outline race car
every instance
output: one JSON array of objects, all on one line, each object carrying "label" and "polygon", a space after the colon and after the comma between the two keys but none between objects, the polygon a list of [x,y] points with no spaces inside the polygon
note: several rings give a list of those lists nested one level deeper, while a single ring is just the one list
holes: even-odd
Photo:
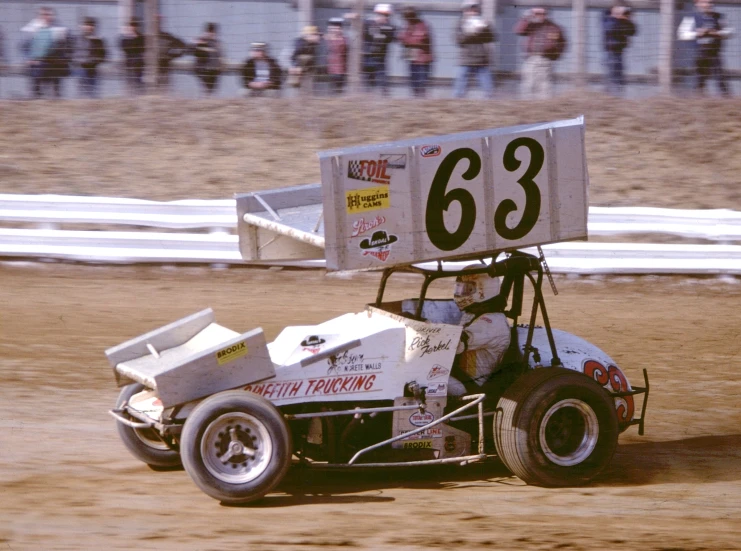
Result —
[{"label": "race car", "polygon": [[[543,268],[539,257],[515,251],[507,257],[473,270],[409,267],[385,270],[376,301],[360,312],[347,314],[315,326],[288,327],[265,346],[260,329],[241,335],[216,324],[210,309],[106,351],[120,381],[135,381],[123,387],[114,411],[121,439],[135,457],[155,467],[182,465],[203,492],[225,503],[245,503],[262,497],[279,483],[294,460],[310,466],[358,468],[454,463],[464,465],[497,455],[510,471],[532,485],[561,486],[587,483],[604,469],[615,451],[619,433],[636,424],[642,434],[649,387],[646,373],[644,387],[631,387],[625,375],[609,355],[581,338],[550,327],[543,296]],[[461,313],[454,301],[424,298],[432,281],[478,272],[501,278],[505,314],[512,322],[512,341],[501,366],[475,393],[461,397],[448,397],[448,385],[462,328],[458,323]],[[382,298],[390,277],[401,271],[421,276],[420,296],[386,303]],[[532,285],[533,302],[527,324],[520,324],[526,280]],[[636,418],[635,395],[644,394],[641,418]],[[539,312],[543,326],[534,325]]]},{"label": "race car", "polygon": [[[278,190],[268,197],[252,194],[237,197],[240,251],[249,262],[324,258],[328,270],[383,270],[376,300],[361,310],[316,325],[287,327],[269,344],[260,328],[242,334],[217,324],[210,308],[105,351],[122,392],[113,411],[121,440],[135,457],[155,468],[181,465],[204,493],[227,504],[256,501],[277,486],[293,462],[321,468],[362,468],[475,463],[496,455],[512,473],[531,485],[566,486],[588,483],[610,463],[620,432],[637,424],[642,435],[650,383],[644,369],[644,386],[634,388],[609,354],[577,336],[551,328],[543,295],[544,274],[553,284],[540,244],[587,238],[587,176],[583,117],[571,120],[397,142],[320,153],[322,185]],[[498,284],[492,301],[510,344],[474,379],[466,380],[460,352],[470,340],[457,299],[431,299],[426,296],[431,283],[446,278],[458,281],[484,275]],[[384,301],[386,287],[398,272],[420,277],[420,294],[400,301]],[[636,416],[638,394],[643,395],[640,418]],[[526,295],[533,301],[523,315]]]}]

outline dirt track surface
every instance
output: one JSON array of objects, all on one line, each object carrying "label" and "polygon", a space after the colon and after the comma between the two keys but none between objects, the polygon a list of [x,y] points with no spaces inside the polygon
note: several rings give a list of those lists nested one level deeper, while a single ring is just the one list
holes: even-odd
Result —
[{"label": "dirt track surface", "polygon": [[[184,471],[154,472],[132,458],[122,446],[107,412],[118,393],[102,351],[110,346],[206,306],[215,308],[219,322],[239,331],[261,324],[270,339],[286,324],[315,323],[360,308],[374,293],[378,276],[367,274],[344,279],[314,272],[243,269],[98,267],[49,264],[0,264],[0,550],[115,549],[199,550],[352,548],[375,549],[603,549],[658,550],[741,549],[741,372],[738,368],[741,351],[737,315],[741,286],[716,280],[659,278],[558,279],[561,295],[548,298],[553,326],[575,333],[606,349],[638,384],[642,367],[649,368],[652,388],[645,438],[632,430],[621,436],[618,453],[608,471],[589,488],[547,489],[525,486],[498,464],[477,467],[391,472],[326,474],[294,470],[276,493],[252,507],[223,507],[200,492]],[[417,287],[406,281],[394,292],[405,296]]]},{"label": "dirt track surface", "polygon": [[575,93],[543,102],[438,100],[392,101],[365,97],[296,103],[290,100],[177,100],[142,98],[135,101],[0,102],[0,192],[82,194],[157,199],[230,198],[236,193],[319,181],[319,164],[315,155],[318,150],[559,119],[585,115],[591,204],[603,206],[649,206],[683,208],[741,208],[741,155],[737,155],[741,141],[741,127],[738,123],[741,99],[661,99],[622,101],[591,92],[586,98]]}]

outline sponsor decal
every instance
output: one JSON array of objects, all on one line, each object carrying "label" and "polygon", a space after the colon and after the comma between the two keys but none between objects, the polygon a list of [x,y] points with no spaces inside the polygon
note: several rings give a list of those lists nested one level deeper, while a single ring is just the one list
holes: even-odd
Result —
[{"label": "sponsor decal", "polygon": [[447,394],[447,383],[432,383],[427,386],[425,394],[427,397],[431,397],[446,396]]},{"label": "sponsor decal", "polygon": [[436,343],[431,342],[430,336],[417,336],[413,338],[412,342],[408,348],[409,351],[422,350],[420,357],[424,357],[426,355],[445,350],[445,351],[450,350],[451,339],[445,341],[441,340]]},{"label": "sponsor decal", "polygon": [[377,378],[377,374],[364,374],[362,375],[355,375],[311,378],[303,380],[265,383],[246,385],[245,390],[258,394],[268,399],[280,399],[302,397],[327,396],[368,392],[376,390],[375,385]]},{"label": "sponsor decal", "polygon": [[444,447],[445,451],[450,452],[454,452],[456,448],[455,438],[454,434],[450,436],[446,436],[445,439]]},{"label": "sponsor decal", "polygon": [[[430,438],[442,438],[443,435],[442,428],[438,426],[430,428],[424,430],[419,433],[414,434],[407,437],[408,440]],[[402,430],[399,434],[404,434],[411,431],[407,430]]]},{"label": "sponsor decal", "polygon": [[446,377],[450,374],[450,370],[436,363],[430,370],[427,375],[427,379],[430,380],[442,377]]},{"label": "sponsor decal", "polygon": [[442,150],[440,145],[425,145],[420,148],[420,153],[423,158],[439,156]]},{"label": "sponsor decal", "polygon": [[216,352],[216,358],[219,365],[222,365],[244,356],[248,353],[248,348],[245,341],[230,346]]},{"label": "sponsor decal", "polygon": [[431,449],[433,448],[432,444],[432,440],[413,440],[407,441],[402,442],[402,449]]},{"label": "sponsor decal", "polygon": [[357,237],[365,233],[378,227],[386,222],[386,218],[383,216],[376,216],[375,218],[367,220],[363,217],[353,222],[352,227],[351,237]]},{"label": "sponsor decal", "polygon": [[380,371],[382,367],[382,362],[365,361],[364,354],[356,354],[349,351],[345,351],[339,354],[331,356],[327,361],[329,366],[327,374],[334,375],[344,373],[375,371]]},{"label": "sponsor decal", "polygon": [[387,169],[398,170],[402,170],[406,169],[406,164],[407,154],[380,154],[380,160],[386,162]]},{"label": "sponsor decal", "polygon": [[350,214],[390,208],[390,202],[389,191],[387,187],[374,187],[362,189],[346,191],[346,211]]},{"label": "sponsor decal", "polygon": [[391,245],[398,241],[398,236],[391,234],[390,236],[386,231],[380,230],[374,232],[371,238],[364,239],[360,244],[360,248],[363,249],[363,256],[370,255],[385,263],[391,251]]},{"label": "sponsor decal", "polygon": [[404,170],[406,167],[406,154],[381,154],[379,160],[367,160],[365,159],[348,161],[347,177],[351,179],[388,185],[390,184],[391,180],[390,170]]},{"label": "sponsor decal", "polygon": [[312,335],[305,338],[301,343],[304,351],[308,351],[312,354],[317,354],[321,349],[321,345],[327,342],[322,338],[316,335]]},{"label": "sponsor decal", "polygon": [[[611,365],[606,367],[601,363],[595,360],[585,360],[583,367],[583,371],[585,375],[593,379],[613,392],[617,393],[629,391],[629,386],[627,380],[622,372],[617,366]],[[625,396],[623,397],[615,398],[618,420],[621,424],[629,422],[633,418],[635,411],[634,396]]]},{"label": "sponsor decal", "polygon": [[409,417],[409,422],[413,425],[417,427],[424,426],[434,421],[436,417],[432,413],[428,411],[422,412],[417,411]]}]

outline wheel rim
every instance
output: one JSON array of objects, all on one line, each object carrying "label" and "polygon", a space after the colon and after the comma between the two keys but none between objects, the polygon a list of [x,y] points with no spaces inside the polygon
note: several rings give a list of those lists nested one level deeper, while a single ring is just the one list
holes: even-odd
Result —
[{"label": "wheel rim", "polygon": [[266,470],[272,454],[272,440],[265,424],[252,415],[240,412],[231,412],[220,415],[208,425],[201,440],[200,450],[205,467],[212,476],[223,482],[233,484],[243,484],[254,480]]},{"label": "wheel rim", "polygon": [[599,423],[596,413],[586,402],[576,399],[564,399],[552,405],[546,412],[540,425],[539,438],[541,448],[548,459],[557,465],[564,466],[571,466],[579,464],[586,460],[593,452],[597,444],[599,436]]},{"label": "wheel rim", "polygon": [[154,429],[149,428],[147,429],[134,429],[134,433],[139,440],[148,447],[157,450],[164,451],[168,451],[171,449],[158,434]]}]

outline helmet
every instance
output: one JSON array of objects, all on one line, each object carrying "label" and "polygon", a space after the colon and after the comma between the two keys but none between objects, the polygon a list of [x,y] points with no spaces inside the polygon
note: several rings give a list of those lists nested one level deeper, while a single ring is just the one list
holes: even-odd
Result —
[{"label": "helmet", "polygon": [[[499,282],[498,278],[493,277],[486,273],[461,275],[456,278],[456,283],[454,293],[454,300],[459,309],[463,310],[475,303],[480,303],[488,300],[498,295],[500,290]],[[481,264],[476,264],[465,267],[464,270],[475,269],[479,269],[483,267]]]},{"label": "helmet", "polygon": [[393,12],[393,8],[391,4],[381,3],[376,5],[374,8],[374,13],[384,15],[391,16]]}]

